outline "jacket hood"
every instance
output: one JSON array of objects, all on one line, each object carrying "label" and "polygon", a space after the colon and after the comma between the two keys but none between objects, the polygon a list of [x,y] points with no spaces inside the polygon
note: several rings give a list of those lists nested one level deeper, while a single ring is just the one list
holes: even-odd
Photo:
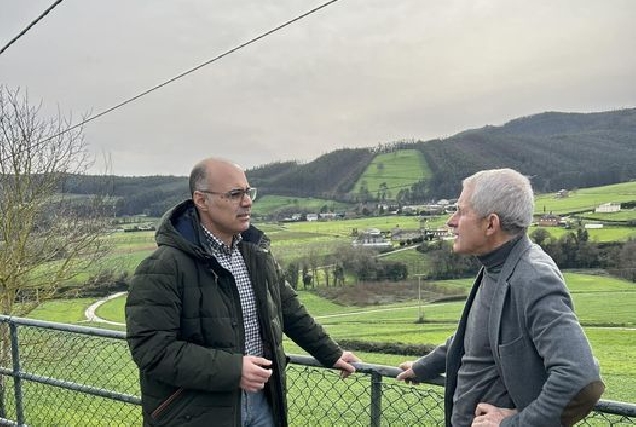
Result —
[{"label": "jacket hood", "polygon": [[[163,215],[158,228],[155,234],[155,239],[158,246],[172,246],[182,251],[198,257],[204,257],[207,251],[204,245],[205,239],[205,235],[200,223],[200,217],[192,199],[188,199],[178,204]],[[262,231],[252,225],[248,229],[241,234],[242,241],[253,244],[268,250],[270,241]]]}]

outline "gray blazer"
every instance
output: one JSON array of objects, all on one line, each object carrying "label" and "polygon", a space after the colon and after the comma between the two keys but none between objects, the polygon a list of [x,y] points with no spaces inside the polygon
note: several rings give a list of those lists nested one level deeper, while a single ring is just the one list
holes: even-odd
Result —
[{"label": "gray blazer", "polygon": [[[500,273],[497,290],[493,298],[487,329],[496,367],[519,413],[504,420],[501,426],[524,426],[559,427],[564,409],[577,393],[589,384],[600,380],[598,364],[593,355],[588,341],[573,310],[572,302],[561,273],[551,258],[525,235],[513,248]],[[418,360],[413,367],[416,381],[426,381],[446,371],[446,381],[444,402],[446,425],[450,426],[454,393],[457,383],[457,375],[464,352],[464,336],[468,314],[483,274],[483,269],[479,273],[473,285],[455,334],[429,354]]]}]

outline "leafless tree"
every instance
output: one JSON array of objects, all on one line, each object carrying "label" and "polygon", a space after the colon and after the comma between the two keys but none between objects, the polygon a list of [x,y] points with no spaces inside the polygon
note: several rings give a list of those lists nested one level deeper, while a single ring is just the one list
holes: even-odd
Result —
[{"label": "leafless tree", "polygon": [[43,301],[55,295],[59,288],[81,272],[85,272],[105,252],[104,237],[107,221],[104,195],[72,196],[63,192],[67,179],[86,173],[91,164],[81,126],[74,129],[70,118],[65,118],[59,111],[54,117],[43,117],[40,104],[36,106],[30,105],[28,95],[18,89],[12,90],[0,86],[0,216],[0,310],[2,314],[23,315],[31,311]]}]

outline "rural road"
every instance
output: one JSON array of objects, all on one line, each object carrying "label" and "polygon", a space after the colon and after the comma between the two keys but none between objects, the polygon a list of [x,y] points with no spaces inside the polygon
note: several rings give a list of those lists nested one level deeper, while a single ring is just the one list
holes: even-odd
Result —
[{"label": "rural road", "polygon": [[107,297],[101,299],[90,305],[84,312],[86,320],[89,321],[104,323],[112,325],[121,326],[125,326],[125,324],[120,322],[112,321],[98,317],[96,314],[96,309],[103,304],[108,301],[112,299],[117,298],[126,294],[127,292],[118,292]]}]

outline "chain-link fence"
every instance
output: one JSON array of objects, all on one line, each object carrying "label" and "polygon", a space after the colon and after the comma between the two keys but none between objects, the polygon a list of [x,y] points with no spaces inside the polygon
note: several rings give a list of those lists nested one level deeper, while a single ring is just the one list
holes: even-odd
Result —
[{"label": "chain-link fence", "polygon": [[[131,360],[123,332],[0,316],[0,425],[21,426],[141,426],[141,417],[137,368]],[[398,370],[393,367],[364,364],[357,365],[357,373],[345,380],[340,379],[338,372],[321,367],[314,359],[304,356],[291,356],[287,371],[289,418],[290,426],[437,426],[443,423],[442,387],[434,384],[408,385],[395,381]],[[636,405],[602,400],[590,415],[578,425],[591,426],[636,426]]]}]

